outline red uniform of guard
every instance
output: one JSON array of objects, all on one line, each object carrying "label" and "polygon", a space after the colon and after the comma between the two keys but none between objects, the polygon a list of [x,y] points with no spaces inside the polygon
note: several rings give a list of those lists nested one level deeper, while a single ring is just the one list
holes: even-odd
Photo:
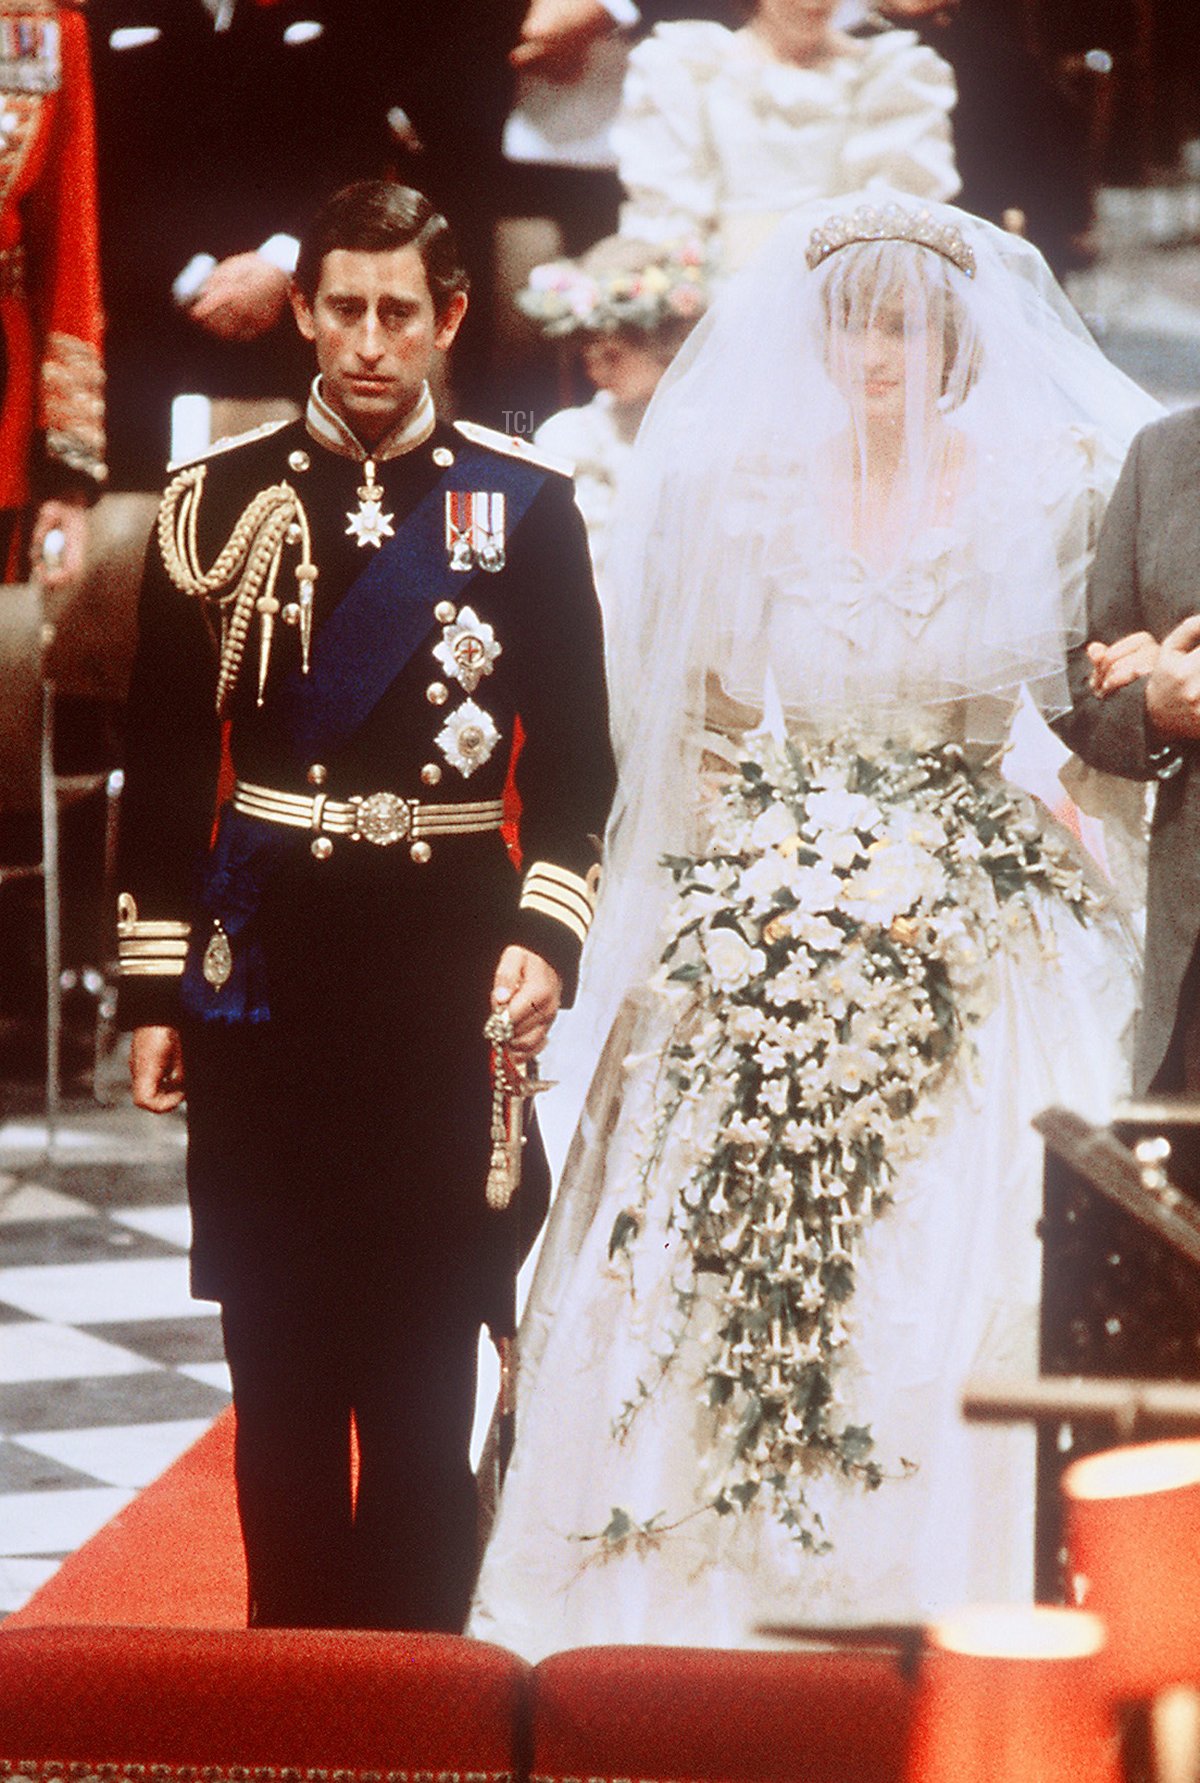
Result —
[{"label": "red uniform of guard", "polygon": [[103,317],[99,280],[93,103],[87,37],[81,4],[54,4],[49,0],[0,1],[0,340],[3,350],[0,410],[0,511],[8,516],[45,497],[98,488],[104,478]]}]

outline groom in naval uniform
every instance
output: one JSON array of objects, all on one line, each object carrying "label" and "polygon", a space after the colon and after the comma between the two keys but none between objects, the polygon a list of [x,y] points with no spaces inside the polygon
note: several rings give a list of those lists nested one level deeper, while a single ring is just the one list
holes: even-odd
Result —
[{"label": "groom in naval uniform", "polygon": [[518,1056],[541,1048],[560,1000],[569,1000],[593,905],[595,853],[613,788],[600,627],[584,532],[568,480],[511,440],[435,416],[427,379],[466,311],[465,278],[448,225],[416,191],[365,181],[330,199],[303,239],[293,303],[319,369],[303,420],[268,428],[180,469],[167,487],[147,561],[130,706],[120,881],[121,1006],[138,1105],[163,1112],[188,1099],[193,1292],[220,1301],[237,1415],[237,1490],[248,1564],[252,1624],[459,1629],[475,1568],[475,1493],[468,1462],[478,1329],[508,1330],[513,1266],[544,1213],[547,1173],[534,1131],[519,1191],[505,1212],[487,1205],[493,1099],[484,1022],[506,1008]]}]

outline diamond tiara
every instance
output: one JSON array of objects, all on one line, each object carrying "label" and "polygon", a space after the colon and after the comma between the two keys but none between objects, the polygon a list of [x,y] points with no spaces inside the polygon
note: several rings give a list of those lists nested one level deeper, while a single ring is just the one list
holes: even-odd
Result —
[{"label": "diamond tiara", "polygon": [[938,253],[958,267],[967,277],[974,278],[976,270],[975,254],[957,226],[939,221],[927,210],[909,211],[897,204],[891,203],[881,208],[862,206],[851,213],[831,216],[810,234],[806,257],[809,268],[814,269],[837,250],[853,243],[892,240],[908,241]]}]

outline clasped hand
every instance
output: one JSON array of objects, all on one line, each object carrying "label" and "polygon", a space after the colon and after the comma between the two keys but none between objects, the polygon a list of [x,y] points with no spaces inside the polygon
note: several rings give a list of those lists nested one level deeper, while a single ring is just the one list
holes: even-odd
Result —
[{"label": "clasped hand", "polygon": [[1139,677],[1146,676],[1146,715],[1163,738],[1200,739],[1200,613],[1186,617],[1168,633],[1160,644],[1145,630],[1129,634],[1110,645],[1091,643],[1087,652],[1092,665],[1091,688],[1101,698],[1106,698]]}]

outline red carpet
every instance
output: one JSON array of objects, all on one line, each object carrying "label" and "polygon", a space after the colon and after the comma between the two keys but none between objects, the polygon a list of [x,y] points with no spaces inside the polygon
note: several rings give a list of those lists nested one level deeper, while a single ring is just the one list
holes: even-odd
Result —
[{"label": "red carpet", "polygon": [[28,1624],[77,1624],[216,1629],[245,1626],[246,1582],[233,1483],[233,1410],[225,1412],[205,1435],[70,1558],[24,1607],[5,1619],[5,1630]]}]

